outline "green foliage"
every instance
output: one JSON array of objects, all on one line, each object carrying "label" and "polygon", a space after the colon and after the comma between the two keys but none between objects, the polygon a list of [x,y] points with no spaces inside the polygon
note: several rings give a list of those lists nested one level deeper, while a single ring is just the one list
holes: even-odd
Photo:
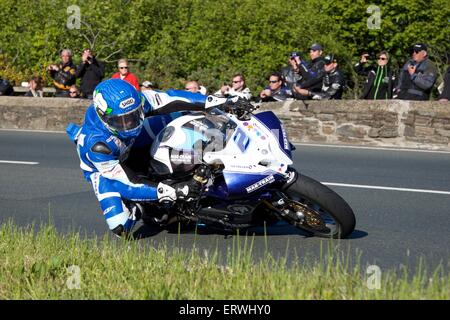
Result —
[{"label": "green foliage", "polygon": [[[362,50],[377,52],[384,48],[391,53],[393,65],[399,67],[407,57],[407,50],[416,40],[429,44],[431,57],[443,73],[450,50],[450,6],[448,0],[391,0],[374,1],[381,9],[381,28],[372,30],[367,27],[367,21],[371,14],[366,11],[371,2],[360,0],[347,0],[330,2],[323,0],[302,0],[282,2],[267,0],[141,0],[83,1],[41,0],[37,2],[1,0],[0,11],[9,13],[0,16],[0,50],[1,58],[0,75],[18,83],[37,73],[49,80],[44,69],[49,64],[58,61],[58,51],[63,48],[72,48],[75,62],[79,63],[82,50],[86,47],[92,47],[100,60],[106,61],[107,78],[115,71],[118,58],[127,57],[132,65],[132,70],[141,79],[147,79],[158,82],[163,88],[180,88],[187,79],[196,79],[213,91],[217,89],[236,72],[244,72],[250,87],[255,94],[265,85],[266,75],[286,64],[288,51],[299,50],[308,58],[307,49],[313,42],[321,42],[326,52],[333,52],[341,57],[341,66],[358,88],[358,80],[352,68]],[[71,5],[80,6],[81,24],[80,29],[67,29],[67,21],[73,13],[66,9]]]}]

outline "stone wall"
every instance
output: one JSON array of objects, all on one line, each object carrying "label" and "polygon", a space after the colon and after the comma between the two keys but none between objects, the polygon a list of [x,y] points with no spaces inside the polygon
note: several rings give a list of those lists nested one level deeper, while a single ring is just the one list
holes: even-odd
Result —
[{"label": "stone wall", "polygon": [[[272,110],[279,116],[287,129],[291,142],[302,142],[340,144],[350,144],[380,146],[405,147],[441,150],[450,150],[450,102],[418,102],[394,100],[382,101],[352,100],[334,101],[306,101],[306,104],[301,101],[289,101],[282,103],[278,102],[262,104],[260,111]],[[86,109],[92,101],[79,99],[57,98],[46,98],[0,97],[0,128],[64,131],[68,122],[81,123]]]}]

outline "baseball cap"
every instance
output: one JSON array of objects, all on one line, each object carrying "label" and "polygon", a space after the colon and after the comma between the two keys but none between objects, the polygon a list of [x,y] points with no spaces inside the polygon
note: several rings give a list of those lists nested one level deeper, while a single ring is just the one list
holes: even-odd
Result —
[{"label": "baseball cap", "polygon": [[299,53],[300,52],[295,51],[293,52],[291,52],[290,55],[290,59],[292,59],[296,57],[301,57]]},{"label": "baseball cap", "polygon": [[309,49],[311,50],[315,50],[322,51],[323,49],[321,45],[316,43],[314,43],[314,45],[313,43]]},{"label": "baseball cap", "polygon": [[328,54],[328,55],[324,57],[324,61],[326,65],[333,63],[337,63],[337,59],[335,55],[333,54]]},{"label": "baseball cap", "polygon": [[414,43],[413,49],[412,47],[413,51],[419,52],[423,50],[427,51],[427,46],[425,44],[421,43],[416,43],[415,45]]}]

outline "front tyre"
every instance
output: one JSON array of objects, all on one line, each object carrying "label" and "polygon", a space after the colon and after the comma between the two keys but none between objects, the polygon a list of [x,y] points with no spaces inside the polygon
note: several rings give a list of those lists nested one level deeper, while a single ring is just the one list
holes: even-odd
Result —
[{"label": "front tyre", "polygon": [[353,211],[344,199],[332,190],[315,180],[304,175],[298,174],[297,180],[293,183],[285,187],[283,191],[288,197],[287,204],[289,211],[284,217],[289,222],[299,228],[307,231],[319,237],[334,238],[345,238],[352,233],[355,227],[355,217]]}]

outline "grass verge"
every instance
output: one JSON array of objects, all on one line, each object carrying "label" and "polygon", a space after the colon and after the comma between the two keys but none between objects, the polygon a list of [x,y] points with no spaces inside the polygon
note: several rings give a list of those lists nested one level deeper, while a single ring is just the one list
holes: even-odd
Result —
[{"label": "grass verge", "polygon": [[228,250],[226,267],[217,252],[200,252],[194,248],[188,251],[162,245],[156,248],[144,245],[138,241],[117,241],[107,236],[101,239],[82,239],[78,233],[58,234],[52,225],[42,226],[37,233],[33,227],[20,228],[9,222],[0,226],[0,299],[450,299],[450,275],[443,266],[430,273],[421,268],[412,276],[405,271],[383,271],[378,289],[368,289],[373,282],[359,264],[349,267],[349,259],[329,252],[324,254],[318,263],[308,264],[299,262],[287,265],[286,258],[276,260],[268,254],[256,264],[252,256],[252,237],[236,237],[239,242]]}]

